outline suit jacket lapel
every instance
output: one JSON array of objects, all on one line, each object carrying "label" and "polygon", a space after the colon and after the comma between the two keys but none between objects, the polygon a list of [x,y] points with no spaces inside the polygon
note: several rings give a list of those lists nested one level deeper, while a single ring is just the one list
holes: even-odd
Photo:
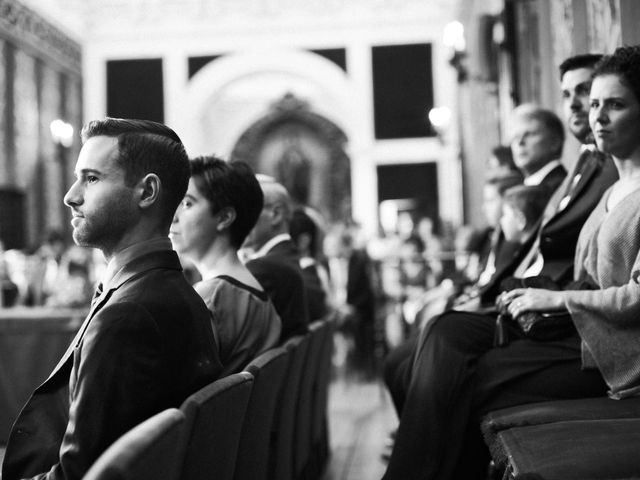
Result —
[{"label": "suit jacket lapel", "polygon": [[135,259],[130,263],[121,268],[113,277],[104,288],[103,292],[93,304],[88,314],[73,340],[60,360],[43,384],[53,377],[72,356],[73,352],[81,342],[90,322],[95,315],[107,302],[113,293],[125,283],[135,278],[142,276],[148,271],[155,268],[169,268],[181,270],[181,266],[175,252],[171,251],[159,251],[144,255]]},{"label": "suit jacket lapel", "polygon": [[88,326],[95,313],[100,310],[110,296],[114,288],[104,289],[104,291],[93,304],[89,312],[72,341],[58,363],[47,378],[43,384],[53,377],[72,356],[74,350],[79,345]]},{"label": "suit jacket lapel", "polygon": [[579,195],[582,190],[584,190],[589,181],[596,173],[599,167],[598,162],[592,161],[587,160],[584,166],[583,166],[580,179],[577,184],[572,191],[568,204],[565,206],[565,210],[574,202]]}]

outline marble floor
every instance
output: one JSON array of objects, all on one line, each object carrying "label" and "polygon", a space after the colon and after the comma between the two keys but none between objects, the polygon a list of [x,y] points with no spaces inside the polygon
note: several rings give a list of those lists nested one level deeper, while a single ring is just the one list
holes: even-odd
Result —
[{"label": "marble floor", "polygon": [[385,464],[381,456],[385,449],[385,442],[390,431],[397,426],[397,419],[390,399],[381,380],[365,381],[349,376],[340,376],[331,383],[329,394],[329,426],[330,430],[331,456],[322,480],[379,480],[385,471]]}]

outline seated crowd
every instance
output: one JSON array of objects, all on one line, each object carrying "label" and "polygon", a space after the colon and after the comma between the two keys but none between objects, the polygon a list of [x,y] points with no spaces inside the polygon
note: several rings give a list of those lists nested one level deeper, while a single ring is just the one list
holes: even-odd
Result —
[{"label": "seated crowd", "polygon": [[[97,248],[107,260],[92,300],[87,300],[88,315],[54,371],[33,393],[14,424],[7,443],[1,474],[5,480],[31,478],[80,479],[114,441],[143,421],[166,409],[179,407],[191,395],[219,379],[241,371],[258,356],[295,336],[306,335],[310,321],[328,318],[327,295],[314,269],[302,269],[299,254],[288,231],[293,208],[286,190],[272,178],[258,177],[242,162],[226,162],[213,156],[188,159],[179,137],[168,127],[149,120],[106,119],[89,123],[82,131],[83,144],[75,169],[76,180],[63,199],[72,212],[73,239],[78,246]],[[195,266],[193,288],[183,271],[181,261]],[[243,246],[247,263],[241,262],[238,250]]]},{"label": "seated crowd", "polygon": [[[626,430],[620,420],[602,423],[598,419],[640,418],[640,411],[631,400],[640,390],[637,323],[639,299],[638,276],[640,245],[637,234],[640,156],[640,47],[620,47],[611,55],[581,55],[567,59],[559,66],[566,128],[583,144],[568,175],[557,162],[562,150],[562,127],[552,113],[528,104],[515,109],[511,125],[511,149],[515,165],[523,177],[523,186],[514,186],[513,174],[501,170],[486,182],[485,201],[500,203],[501,217],[495,224],[484,273],[461,293],[445,291],[450,301],[438,312],[430,312],[411,338],[387,355],[384,377],[400,419],[384,479],[482,479],[508,468],[505,478],[634,478],[640,474],[631,451],[639,445],[628,436],[615,438],[638,427],[632,422]],[[624,461],[612,454],[618,441],[630,444]],[[553,423],[539,428],[516,427]]]},{"label": "seated crowd", "polygon": [[[403,320],[401,339],[385,357],[383,376],[399,420],[384,479],[482,479],[514,466],[497,457],[495,443],[509,437],[486,433],[496,428],[495,411],[542,402],[605,397],[621,402],[640,393],[638,338],[640,243],[640,47],[619,47],[612,55],[578,55],[565,60],[559,67],[565,127],[582,145],[568,171],[561,162],[565,137],[563,122],[554,112],[529,103],[516,107],[510,120],[510,146],[496,147],[488,163],[483,210],[489,227],[480,233],[460,229],[457,243],[450,235],[451,257],[427,225],[363,248],[352,233],[342,231],[326,239],[337,252],[325,261],[320,256],[321,229],[312,211],[293,204],[285,187],[270,177],[255,174],[247,164],[206,156],[189,160],[178,136],[165,125],[143,120],[105,119],[85,125],[73,184],[63,199],[71,211],[75,245],[100,250],[106,262],[98,269],[79,251],[65,256],[68,281],[76,295],[67,306],[86,307],[89,313],[62,359],[29,399],[11,430],[2,467],[2,479],[80,479],[111,444],[140,423],[169,408],[177,408],[191,395],[220,378],[239,372],[262,353],[307,332],[310,322],[339,315],[345,331],[350,329],[363,369],[375,373],[376,317],[399,315]],[[13,286],[1,261],[2,298],[5,305],[30,296],[33,303],[47,304],[45,287],[33,292]],[[54,234],[39,256],[60,263],[63,257]],[[52,298],[49,306],[68,300]],[[91,277],[99,283],[93,294]]]}]

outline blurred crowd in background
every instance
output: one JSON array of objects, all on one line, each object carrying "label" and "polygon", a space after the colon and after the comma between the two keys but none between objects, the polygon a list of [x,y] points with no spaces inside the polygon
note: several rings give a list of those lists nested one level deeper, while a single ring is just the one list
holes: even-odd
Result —
[{"label": "blurred crowd in background", "polygon": [[[384,357],[388,350],[399,344],[426,321],[447,307],[452,299],[478,280],[485,265],[491,241],[492,227],[477,229],[438,223],[427,217],[417,218],[409,211],[398,212],[394,228],[383,231],[376,237],[368,238],[354,221],[328,225],[318,212],[309,208],[298,208],[291,219],[291,234],[305,263],[314,265],[318,272],[326,298],[326,306],[341,326],[336,341],[335,363],[352,367],[348,370],[370,377],[378,374]],[[26,250],[5,250],[0,247],[0,277],[2,281],[1,307],[87,308],[95,287],[107,264],[98,250],[79,247],[67,241],[61,232],[49,231],[39,246]],[[186,275],[193,284],[199,280],[198,273],[186,259],[182,259]]]}]

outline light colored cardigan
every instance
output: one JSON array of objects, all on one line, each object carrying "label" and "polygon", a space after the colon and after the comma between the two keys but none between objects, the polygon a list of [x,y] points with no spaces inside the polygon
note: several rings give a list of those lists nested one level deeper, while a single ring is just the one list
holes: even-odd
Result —
[{"label": "light colored cardigan", "polygon": [[640,394],[640,285],[637,280],[640,275],[640,189],[631,193],[610,211],[606,211],[606,205],[611,189],[606,191],[601,200],[585,223],[578,241],[575,260],[575,279],[586,281],[599,286],[600,290],[572,291],[564,292],[566,305],[582,339],[582,360],[584,368],[598,367],[610,389],[609,396],[617,399]]}]

